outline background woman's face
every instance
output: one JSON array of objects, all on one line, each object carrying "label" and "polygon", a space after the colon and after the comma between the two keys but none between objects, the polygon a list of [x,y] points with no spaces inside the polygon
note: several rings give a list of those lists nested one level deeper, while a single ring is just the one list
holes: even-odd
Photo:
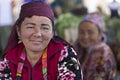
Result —
[{"label": "background woman's face", "polygon": [[90,22],[84,22],[80,24],[79,29],[79,35],[78,33],[79,37],[79,41],[82,47],[87,48],[88,48],[92,45],[93,45],[99,41],[101,40],[101,34],[97,27],[96,26],[96,25]]},{"label": "background woman's face", "polygon": [[52,22],[51,21],[49,18],[41,16],[33,16],[29,18],[25,18],[21,25],[20,31],[19,29],[18,31],[18,35],[25,46],[26,49],[30,51],[42,51],[46,48],[50,41],[53,36]]}]

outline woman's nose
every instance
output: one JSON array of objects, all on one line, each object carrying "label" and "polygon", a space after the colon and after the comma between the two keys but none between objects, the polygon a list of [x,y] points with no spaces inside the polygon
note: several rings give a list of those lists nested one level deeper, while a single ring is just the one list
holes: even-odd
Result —
[{"label": "woman's nose", "polygon": [[89,37],[88,33],[87,35],[86,33],[84,36],[85,39]]},{"label": "woman's nose", "polygon": [[34,35],[34,36],[39,37],[43,34],[42,33],[40,29],[36,29]]}]

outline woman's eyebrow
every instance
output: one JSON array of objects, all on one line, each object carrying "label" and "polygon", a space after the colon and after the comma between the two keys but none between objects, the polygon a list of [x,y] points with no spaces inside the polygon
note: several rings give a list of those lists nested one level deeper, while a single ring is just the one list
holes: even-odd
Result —
[{"label": "woman's eyebrow", "polygon": [[50,25],[46,23],[42,23],[41,26],[50,26]]},{"label": "woman's eyebrow", "polygon": [[26,23],[26,25],[37,25],[34,23]]}]

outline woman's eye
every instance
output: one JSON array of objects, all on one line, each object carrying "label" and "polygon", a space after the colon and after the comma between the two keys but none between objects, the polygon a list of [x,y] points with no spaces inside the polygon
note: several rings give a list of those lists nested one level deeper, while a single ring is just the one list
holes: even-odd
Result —
[{"label": "woman's eye", "polygon": [[88,31],[88,34],[93,35],[95,33],[92,31]]},{"label": "woman's eye", "polygon": [[49,30],[50,28],[48,24],[42,24],[41,27],[42,30]]},{"label": "woman's eye", "polygon": [[83,31],[79,31],[80,36],[81,35],[85,33]]},{"label": "woman's eye", "polygon": [[42,30],[49,30],[49,28],[44,26],[45,27],[41,27]]},{"label": "woman's eye", "polygon": [[31,29],[35,27],[29,26],[26,28]]},{"label": "woman's eye", "polygon": [[50,29],[47,27],[43,27],[43,29],[48,29],[46,30]]}]

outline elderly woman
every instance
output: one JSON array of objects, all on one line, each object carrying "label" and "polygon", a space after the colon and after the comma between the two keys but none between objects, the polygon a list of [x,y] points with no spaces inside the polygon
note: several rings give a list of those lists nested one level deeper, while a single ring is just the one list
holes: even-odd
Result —
[{"label": "elderly woman", "polygon": [[82,20],[79,25],[78,30],[78,37],[74,45],[77,52],[78,52],[78,56],[79,60],[81,63],[83,71],[84,79],[85,80],[113,80],[114,76],[115,78],[116,70],[116,63],[112,52],[108,45],[105,43],[106,39],[105,34],[104,35],[105,28],[104,23],[100,15],[101,14],[95,13],[91,13],[87,15],[82,19]]},{"label": "elderly woman", "polygon": [[58,37],[55,37],[54,30],[54,17],[53,12],[49,6],[44,2],[42,0],[40,1],[35,1],[24,4],[21,8],[21,11],[19,17],[14,26],[10,37],[8,43],[7,48],[6,46],[4,57],[4,61],[1,61],[0,64],[0,79],[5,80],[51,80],[82,80],[82,76],[79,61],[78,62],[77,57],[76,53],[72,47],[72,46],[67,43],[67,42],[63,40]]}]

